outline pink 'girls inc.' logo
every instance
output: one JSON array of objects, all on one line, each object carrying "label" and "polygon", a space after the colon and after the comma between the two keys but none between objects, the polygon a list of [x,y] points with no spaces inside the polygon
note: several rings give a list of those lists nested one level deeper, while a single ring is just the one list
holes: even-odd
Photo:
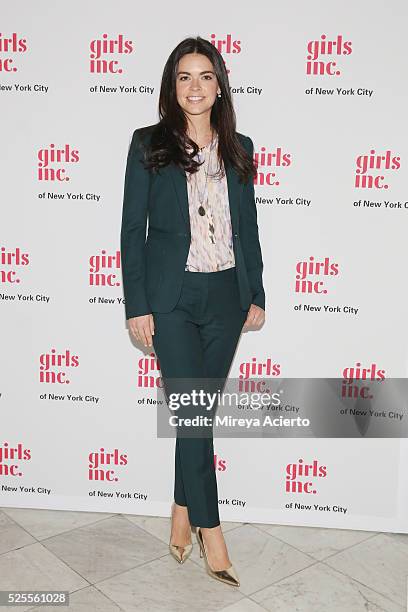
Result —
[{"label": "pink 'girls inc.' logo", "polygon": [[30,263],[28,253],[22,253],[19,247],[17,247],[13,250],[7,250],[6,247],[0,247],[0,282],[3,284],[18,284],[21,282],[19,277],[17,268],[20,266],[28,266]]},{"label": "pink 'girls inc.' logo", "polygon": [[327,467],[323,465],[319,466],[319,462],[315,459],[312,464],[308,464],[304,463],[304,459],[300,458],[297,463],[290,463],[286,465],[286,472],[285,491],[288,493],[294,493],[317,494],[316,484],[317,478],[325,478],[327,475]]},{"label": "pink 'girls inc.' logo", "polygon": [[15,477],[19,477],[24,475],[19,466],[20,462],[25,461],[31,461],[31,449],[25,449],[22,443],[20,443],[15,447],[11,447],[7,441],[0,445],[0,476],[4,477],[8,476]]},{"label": "pink 'girls inc.' logo", "polygon": [[98,451],[90,452],[88,458],[88,477],[89,481],[112,482],[117,482],[119,478],[115,469],[118,466],[126,466],[128,463],[127,454],[119,454],[119,449],[114,449],[112,453],[107,451],[101,447]]},{"label": "pink 'girls inc.' logo", "polygon": [[393,170],[399,170],[401,166],[400,161],[400,156],[394,155],[391,150],[387,150],[384,154],[377,154],[375,150],[371,149],[369,154],[364,154],[358,155],[356,159],[355,178],[354,184],[355,188],[372,189],[389,189],[389,184],[385,182],[386,178],[384,171]]},{"label": "pink 'girls inc.' logo", "polygon": [[39,359],[40,361],[40,382],[50,384],[70,384],[70,380],[67,376],[69,372],[66,371],[70,368],[77,368],[79,365],[79,355],[71,355],[70,349],[66,349],[64,353],[57,353],[56,349],[52,348],[50,352],[41,354]]},{"label": "pink 'girls inc.' logo", "polygon": [[314,257],[310,256],[308,261],[300,261],[296,263],[295,289],[295,293],[306,294],[325,294],[329,293],[325,286],[324,280],[316,280],[316,278],[310,278],[310,276],[317,277],[321,279],[330,276],[337,276],[339,273],[339,263],[330,263],[330,258],[326,256],[323,262],[319,261],[315,261]]},{"label": "pink 'girls inc.' logo", "polygon": [[56,148],[55,144],[50,144],[49,147],[43,148],[38,150],[37,159],[38,157],[38,168],[37,177],[40,182],[66,182],[70,180],[65,167],[61,166],[64,164],[78,163],[80,160],[79,151],[71,148],[69,144],[65,144],[63,148]]},{"label": "pink 'girls inc.' logo", "polygon": [[144,388],[163,388],[163,383],[160,373],[160,366],[159,361],[155,354],[151,352],[150,356],[146,356],[139,359],[138,364],[137,386]]},{"label": "pink 'girls inc.' logo", "polygon": [[307,42],[306,71],[306,75],[319,76],[323,75],[340,77],[341,73],[336,60],[341,56],[349,56],[352,52],[352,41],[343,41],[343,37],[340,33],[335,40],[329,40],[326,34],[322,34],[319,40],[311,40]]},{"label": "pink 'girls inc.' logo", "polygon": [[385,369],[379,369],[377,364],[373,363],[368,367],[363,367],[361,362],[357,362],[353,367],[345,367],[342,372],[343,381],[342,383],[341,396],[344,398],[351,398],[372,399],[373,397],[369,386],[360,384],[364,381],[379,381],[381,382],[385,380]]},{"label": "pink 'girls inc.' logo", "polygon": [[93,287],[116,287],[121,285],[120,275],[115,273],[114,271],[120,270],[121,262],[120,250],[117,250],[114,254],[109,255],[106,250],[102,249],[100,254],[90,256],[89,261],[89,285]]},{"label": "pink 'girls inc.' logo", "polygon": [[252,357],[250,361],[242,362],[239,365],[238,388],[238,392],[249,393],[260,393],[270,391],[266,387],[266,382],[265,378],[279,377],[281,373],[281,365],[277,363],[273,363],[272,359],[268,358],[263,362],[258,361],[257,357]]},{"label": "pink 'girls inc.' logo", "polygon": [[95,74],[122,74],[123,70],[118,59],[121,56],[131,54],[134,50],[133,41],[125,39],[122,33],[112,39],[108,34],[104,33],[101,38],[95,38],[90,41],[90,65],[90,73]]},{"label": "pink 'girls inc.' logo", "polygon": [[254,153],[254,159],[257,166],[257,176],[255,177],[254,184],[260,186],[280,186],[281,182],[276,171],[282,168],[289,167],[292,163],[291,153],[285,152],[279,145],[273,150],[269,150],[263,145],[258,151]]},{"label": "pink 'girls inc.' logo", "polygon": [[0,53],[5,55],[0,57],[0,73],[4,73],[17,72],[18,69],[14,63],[14,55],[20,53],[25,53],[27,50],[27,38],[18,38],[18,33],[13,32],[10,37],[6,36],[4,33],[0,33]]}]

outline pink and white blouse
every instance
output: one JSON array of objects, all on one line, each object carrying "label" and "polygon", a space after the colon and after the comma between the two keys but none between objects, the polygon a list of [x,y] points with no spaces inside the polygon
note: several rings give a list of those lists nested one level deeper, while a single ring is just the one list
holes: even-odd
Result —
[{"label": "pink and white blouse", "polygon": [[[233,249],[232,230],[229,205],[227,180],[223,164],[222,168],[222,178],[208,176],[206,185],[206,172],[213,174],[217,171],[218,167],[217,151],[218,135],[215,136],[211,143],[201,149],[195,158],[199,161],[205,160],[195,175],[186,172],[191,233],[191,242],[185,270],[199,272],[210,272],[223,270],[235,266],[235,261]],[[199,193],[203,201],[202,205],[205,210],[204,217],[199,214],[200,201]]]}]

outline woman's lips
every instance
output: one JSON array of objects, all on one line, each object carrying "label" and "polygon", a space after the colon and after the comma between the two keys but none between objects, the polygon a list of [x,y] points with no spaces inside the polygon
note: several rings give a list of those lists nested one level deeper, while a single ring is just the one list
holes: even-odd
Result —
[{"label": "woman's lips", "polygon": [[203,97],[187,97],[188,102],[195,104],[199,103],[200,102],[205,98]]}]

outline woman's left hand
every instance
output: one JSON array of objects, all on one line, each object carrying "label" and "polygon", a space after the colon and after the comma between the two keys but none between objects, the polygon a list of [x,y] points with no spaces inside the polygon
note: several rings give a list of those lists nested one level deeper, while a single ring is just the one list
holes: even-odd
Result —
[{"label": "woman's left hand", "polygon": [[247,315],[247,318],[244,324],[243,328],[251,326],[259,326],[263,324],[265,320],[265,310],[255,304],[251,304],[250,308]]}]

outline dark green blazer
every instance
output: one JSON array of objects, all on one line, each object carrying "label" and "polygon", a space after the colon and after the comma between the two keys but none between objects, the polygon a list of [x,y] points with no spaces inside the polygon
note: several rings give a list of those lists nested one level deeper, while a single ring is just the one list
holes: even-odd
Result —
[{"label": "dark green blazer", "polygon": [[[120,241],[121,245],[121,259],[126,319],[155,312],[170,312],[176,305],[180,295],[191,238],[186,173],[172,162],[155,174],[144,169],[142,162],[144,143],[148,144],[154,124],[134,130],[128,154],[125,177]],[[236,271],[239,288],[241,309],[248,310],[252,302],[265,310],[265,294],[262,281],[263,264],[259,240],[253,179],[245,184],[240,184],[237,172],[227,165],[226,169]],[[236,132],[249,154],[253,156],[253,144],[250,138]],[[146,238],[147,219],[149,222]]]}]

